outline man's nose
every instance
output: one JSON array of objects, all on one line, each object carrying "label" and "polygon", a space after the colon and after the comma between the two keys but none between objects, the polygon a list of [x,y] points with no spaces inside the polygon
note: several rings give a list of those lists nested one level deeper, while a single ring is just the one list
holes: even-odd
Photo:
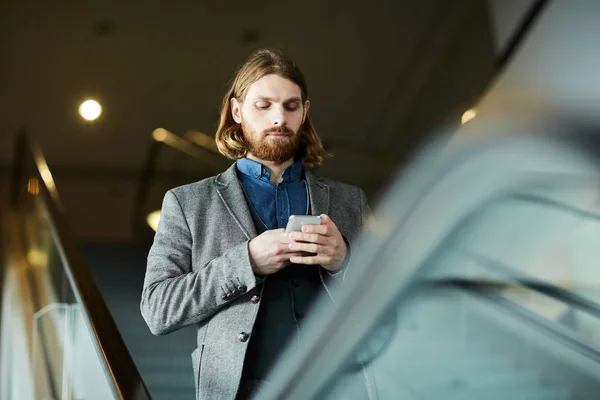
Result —
[{"label": "man's nose", "polygon": [[285,111],[282,106],[276,106],[271,108],[270,118],[272,122],[272,124],[277,126],[281,126],[285,125],[286,119],[285,121],[286,117]]}]

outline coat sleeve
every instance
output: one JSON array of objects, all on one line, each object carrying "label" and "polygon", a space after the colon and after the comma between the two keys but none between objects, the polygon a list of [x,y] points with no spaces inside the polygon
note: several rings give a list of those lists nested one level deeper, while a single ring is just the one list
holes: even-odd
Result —
[{"label": "coat sleeve", "polygon": [[194,271],[192,267],[192,237],[190,229],[178,199],[173,191],[168,191],[164,197],[159,225],[149,252],[140,306],[142,315],[152,333],[156,335],[166,334],[191,324],[200,322],[210,317],[239,296],[256,287],[257,282],[250,264],[247,241],[234,246],[218,257]]},{"label": "coat sleeve", "polygon": [[346,276],[346,267],[352,257],[351,240],[355,240],[356,238],[371,216],[371,211],[365,194],[362,189],[356,187],[360,201],[360,208],[359,213],[360,223],[359,228],[355,234],[350,239],[344,236],[343,237],[345,244],[346,242],[347,250],[346,257],[342,266],[337,272],[333,272],[323,269],[325,271],[325,275],[328,279],[328,282],[334,281],[332,282],[340,283],[344,281]]}]

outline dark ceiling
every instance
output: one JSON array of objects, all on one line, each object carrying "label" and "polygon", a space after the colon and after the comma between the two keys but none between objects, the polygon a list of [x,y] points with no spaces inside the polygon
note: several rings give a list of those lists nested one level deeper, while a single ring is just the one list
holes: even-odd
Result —
[{"label": "dark ceiling", "polygon": [[[52,169],[68,178],[84,180],[88,174],[130,178],[130,186],[144,164],[151,132],[161,126],[179,135],[194,129],[213,136],[220,100],[237,65],[256,47],[278,47],[288,51],[303,69],[309,85],[312,117],[318,131],[337,157],[327,162],[323,174],[366,186],[374,175],[380,183],[382,177],[380,160],[397,158],[417,137],[472,101],[488,82],[493,70],[493,52],[485,2],[467,0],[373,1],[233,1],[72,1],[4,0],[0,5],[0,162],[5,175],[13,153],[14,130],[24,127],[39,141]],[[82,120],[76,111],[80,102],[87,98],[97,99],[105,109],[100,119],[92,123]]]}]

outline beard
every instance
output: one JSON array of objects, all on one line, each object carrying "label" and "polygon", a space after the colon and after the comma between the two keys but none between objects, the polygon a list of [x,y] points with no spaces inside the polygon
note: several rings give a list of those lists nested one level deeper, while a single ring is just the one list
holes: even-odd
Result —
[{"label": "beard", "polygon": [[[261,160],[278,163],[284,162],[294,157],[297,153],[300,142],[300,136],[298,132],[294,132],[286,127],[270,128],[259,133],[252,130],[242,120],[242,130],[244,139],[248,147],[248,152]],[[267,136],[271,133],[281,133],[286,136],[277,137]]]}]

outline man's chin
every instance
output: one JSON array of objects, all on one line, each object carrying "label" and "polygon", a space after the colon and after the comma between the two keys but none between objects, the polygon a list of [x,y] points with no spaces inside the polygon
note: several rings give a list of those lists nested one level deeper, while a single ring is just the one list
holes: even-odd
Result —
[{"label": "man's chin", "polygon": [[294,136],[282,134],[284,135],[266,135],[257,147],[250,145],[250,152],[262,160],[277,163],[282,163],[294,157],[298,148],[294,142]]},{"label": "man's chin", "polygon": [[267,140],[278,141],[291,141],[294,139],[289,135],[285,135],[269,134],[271,135],[267,135],[266,138]]},{"label": "man's chin", "polygon": [[275,151],[257,152],[258,154],[255,153],[259,158],[266,161],[278,163],[282,163],[289,160],[295,156],[295,152],[283,152],[278,149],[276,149],[280,151]]}]

